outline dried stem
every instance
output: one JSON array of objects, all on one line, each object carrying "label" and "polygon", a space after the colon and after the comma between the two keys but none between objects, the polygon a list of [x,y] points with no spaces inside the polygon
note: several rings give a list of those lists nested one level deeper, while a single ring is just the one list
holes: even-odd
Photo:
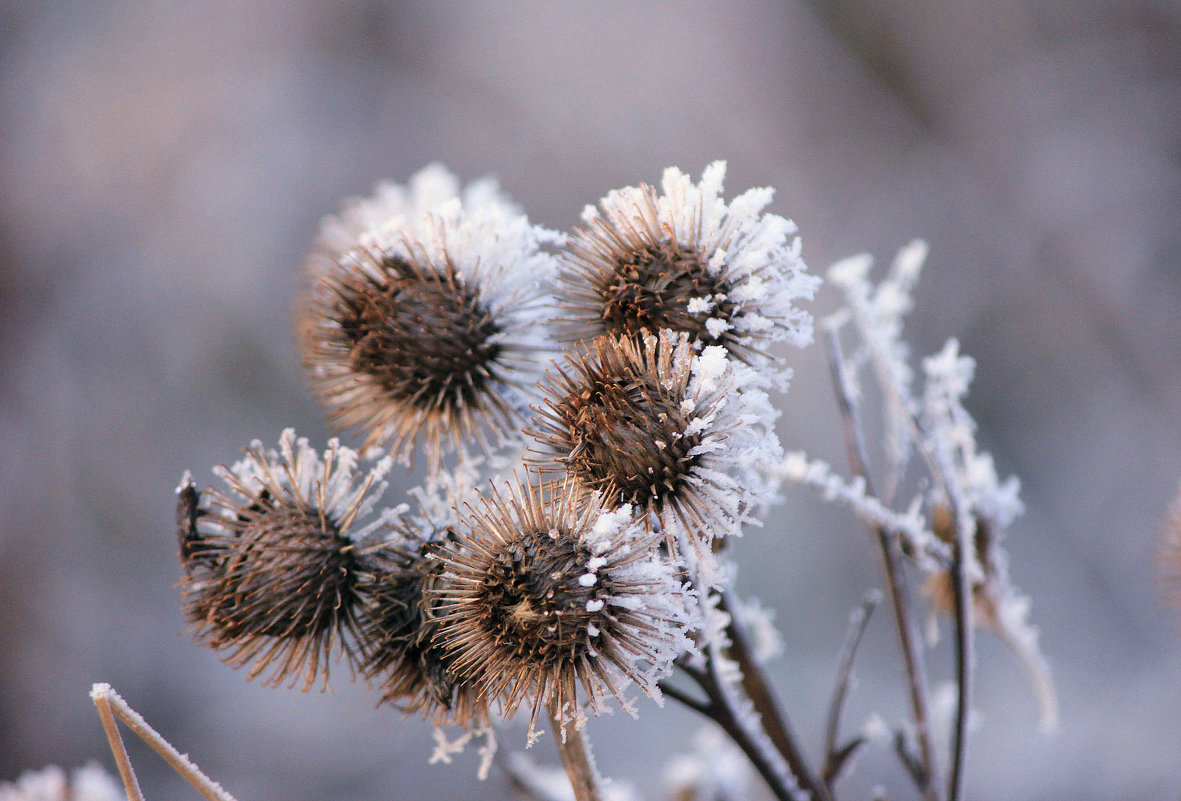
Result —
[{"label": "dried stem", "polygon": [[663,693],[715,722],[744,753],[772,792],[779,801],[796,801],[796,796],[785,781],[785,772],[773,764],[767,752],[744,726],[712,671],[698,671],[678,659],[677,665],[698,684],[709,700],[703,701],[664,681],[660,685]]},{"label": "dried stem", "polygon": [[957,521],[954,542],[952,572],[954,601],[955,667],[958,696],[951,754],[951,762],[947,796],[948,801],[958,801],[962,791],[963,779],[963,768],[966,752],[966,731],[971,692],[971,637],[972,627],[971,590],[967,567],[968,544],[961,525]]},{"label": "dried stem", "polygon": [[726,632],[730,642],[729,655],[738,664],[741,671],[743,689],[759,713],[762,725],[769,738],[786,761],[799,784],[817,799],[827,799],[828,795],[824,786],[813,774],[792,731],[789,720],[779,705],[773,689],[767,681],[750,648],[748,639],[741,623],[732,593],[723,590],[720,596],[720,608],[730,617]]},{"label": "dried stem", "polygon": [[576,801],[601,801],[600,782],[590,751],[589,742],[584,736],[581,729],[572,724],[568,726],[562,724],[561,710],[551,707],[550,712],[551,724],[558,751],[572,786]]},{"label": "dried stem", "polygon": [[[882,558],[885,576],[906,672],[915,733],[919,748],[923,775],[914,777],[926,801],[937,801],[938,796],[934,786],[935,764],[930,737],[925,675],[917,640],[911,621],[909,591],[903,575],[902,552],[897,538],[879,526],[874,528]],[[867,492],[873,494],[872,480],[868,472],[860,426],[846,380],[843,358],[837,331],[828,329],[829,364],[842,422],[847,454],[852,471],[864,480]]]},{"label": "dried stem", "polygon": [[233,797],[203,773],[188,758],[181,754],[158,733],[107,684],[100,683],[93,686],[91,696],[97,707],[127,791],[130,801],[143,801],[143,796],[137,783],[114,718],[116,718],[146,743],[209,801],[236,801]]},{"label": "dried stem", "polygon": [[858,648],[866,629],[870,617],[880,601],[880,594],[875,592],[868,595],[852,613],[847,634],[838,663],[837,678],[829,708],[824,749],[825,760],[822,772],[823,781],[830,787],[849,753],[844,747],[838,751],[836,744],[841,714],[846,696],[853,663]]},{"label": "dried stem", "polygon": [[120,733],[113,713],[109,694],[96,692],[101,685],[96,685],[92,693],[92,698],[99,712],[108,741],[113,754],[128,797],[129,801],[144,801],[144,797],[136,777]]}]

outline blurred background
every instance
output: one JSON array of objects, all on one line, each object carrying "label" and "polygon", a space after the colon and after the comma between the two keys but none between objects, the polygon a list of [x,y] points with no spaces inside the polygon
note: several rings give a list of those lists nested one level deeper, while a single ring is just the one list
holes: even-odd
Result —
[{"label": "blurred background", "polygon": [[[1002,475],[1019,474],[1027,510],[1007,538],[1014,581],[1029,593],[1062,700],[1060,731],[1041,735],[1032,693],[1014,659],[986,635],[978,640],[977,726],[969,743],[969,798],[1163,799],[1181,793],[1181,610],[1162,603],[1152,561],[1167,506],[1181,475],[1181,6],[1174,0],[784,0],[780,2],[294,2],[274,4],[3,2],[0,24],[0,780],[48,763],[112,762],[88,692],[92,681],[110,681],[145,717],[240,799],[496,799],[513,797],[502,776],[476,782],[474,756],[429,767],[430,726],[374,705],[378,695],[337,670],[330,694],[264,689],[190,641],[179,611],[173,489],[187,467],[205,484],[255,436],[272,445],[286,425],[320,443],[330,435],[303,381],[290,325],[292,296],[319,219],[381,178],[400,180],[440,159],[466,180],[492,173],[539,223],[570,228],[584,204],[677,165],[696,175],[713,159],[729,160],[728,196],[759,184],[778,188],[773,210],[797,220],[811,270],[864,250],[884,264],[914,236],[932,247],[907,330],[917,356],[931,353],[953,334],[979,362],[970,404]],[[770,667],[797,729],[815,754],[845,621],[866,588],[882,584],[870,539],[854,519],[793,491],[775,521],[739,542],[740,585],[774,611],[786,648]],[[663,767],[699,726],[689,713],[641,702],[638,721],[621,714],[591,723],[601,769],[661,798]],[[791,352],[797,375],[781,405],[783,442],[844,464],[823,354]],[[875,711],[894,722],[905,714],[900,668],[886,612],[870,626],[845,724],[853,732]],[[913,795],[889,751],[873,746],[841,787],[843,798],[866,798],[877,784],[899,799]],[[146,748],[131,745],[137,771],[152,801],[194,797]],[[933,681],[951,675],[944,646],[929,653]],[[520,749],[525,734],[511,728],[501,747]],[[820,315],[835,306],[827,288],[812,307]]]}]

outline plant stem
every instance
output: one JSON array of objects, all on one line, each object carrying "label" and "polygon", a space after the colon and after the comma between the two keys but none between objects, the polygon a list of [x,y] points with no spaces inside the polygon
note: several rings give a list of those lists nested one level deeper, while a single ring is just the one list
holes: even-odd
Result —
[{"label": "plant stem", "polygon": [[[233,797],[207,776],[192,762],[178,751],[157,732],[108,685],[99,683],[93,686],[91,696],[99,712],[131,801],[142,801],[143,797],[137,784],[115,723],[115,717],[144,741],[167,763],[209,801],[236,801]],[[128,784],[129,773],[132,784]],[[132,793],[133,784],[136,792]]]},{"label": "plant stem", "polygon": [[555,741],[564,766],[571,783],[576,801],[600,801],[600,781],[590,753],[589,742],[583,735],[583,731],[572,724],[568,726],[562,725],[561,711],[551,706],[550,710],[551,724]]},{"label": "plant stem", "polygon": [[789,720],[779,705],[773,689],[767,681],[751,650],[731,592],[727,590],[720,593],[720,607],[729,617],[726,633],[730,640],[729,656],[735,660],[741,671],[743,689],[759,714],[763,729],[785,760],[799,784],[816,799],[827,799],[828,795],[823,784],[813,774],[792,731]]},{"label": "plant stem", "polygon": [[[938,795],[934,788],[935,763],[930,738],[925,675],[916,637],[911,624],[911,602],[902,569],[902,551],[897,539],[879,525],[874,528],[880,551],[907,679],[912,715],[924,775],[915,777],[925,801],[937,801]],[[829,364],[842,422],[847,455],[852,471],[864,480],[867,493],[874,494],[872,480],[868,473],[860,427],[844,373],[844,362],[836,330],[829,329]]]},{"label": "plant stem", "polygon": [[822,772],[822,779],[830,788],[840,767],[837,761],[838,756],[836,743],[840,719],[855,656],[871,615],[880,600],[880,593],[875,592],[868,596],[852,614],[846,639],[838,662],[837,679],[830,704],[826,732],[824,752],[825,760]]},{"label": "plant stem", "polygon": [[958,693],[947,796],[948,801],[958,801],[962,791],[964,761],[966,753],[966,731],[971,692],[971,633],[972,629],[971,590],[966,564],[967,536],[961,531],[964,527],[957,522],[954,541],[952,572],[954,601],[955,655],[956,684]]},{"label": "plant stem", "polygon": [[754,736],[743,725],[711,672],[701,672],[681,666],[706,694],[709,702],[703,702],[674,686],[664,682],[659,685],[665,694],[710,719],[721,728],[747,757],[778,801],[796,801],[796,797],[785,781],[784,771],[773,764],[768,755],[768,750],[761,747]]}]

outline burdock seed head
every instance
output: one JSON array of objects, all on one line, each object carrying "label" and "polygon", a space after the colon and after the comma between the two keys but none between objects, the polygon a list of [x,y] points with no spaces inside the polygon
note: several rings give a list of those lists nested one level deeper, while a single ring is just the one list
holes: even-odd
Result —
[{"label": "burdock seed head", "polygon": [[566,364],[547,375],[544,403],[538,409],[531,432],[542,448],[537,457],[542,470],[556,461],[583,494],[597,490],[613,503],[632,503],[650,524],[658,523],[672,541],[686,535],[701,555],[712,539],[739,531],[771,489],[760,471],[780,458],[779,444],[771,425],[775,415],[764,393],[748,387],[740,391],[723,348],[711,345],[696,354],[685,336],[666,331],[638,342],[630,338],[602,337],[589,346],[578,346],[566,355]]},{"label": "burdock seed head", "polygon": [[453,656],[455,670],[473,681],[488,702],[499,700],[509,715],[527,698],[531,699],[533,721],[542,708],[559,720],[583,719],[586,709],[598,713],[609,694],[624,703],[622,692],[633,681],[649,696],[657,693],[656,683],[687,643],[684,632],[692,606],[670,563],[659,557],[651,535],[633,521],[629,505],[608,512],[600,495],[582,505],[568,484],[547,486],[517,482],[506,496],[496,492],[473,511],[458,539],[441,552],[446,571],[434,591],[441,600],[439,639]]},{"label": "burdock seed head", "polygon": [[743,362],[766,370],[771,368],[767,345],[781,339],[802,347],[812,340],[812,316],[794,305],[813,296],[819,281],[805,272],[793,223],[776,215],[760,213],[772,197],[772,189],[752,189],[727,204],[721,197],[725,162],[710,164],[697,185],[676,167],[664,171],[661,193],[648,184],[611,191],[596,208],[589,205],[583,215],[584,226],[575,232],[563,257],[558,282],[560,299],[573,324],[567,326],[567,335],[574,338],[619,335],[639,338],[668,329],[687,334],[697,345],[718,345]]},{"label": "burdock seed head", "polygon": [[[492,193],[450,198],[430,208],[405,208],[383,225],[371,220],[351,249],[341,250],[340,236],[361,226],[341,223],[331,246],[320,247],[312,260],[316,283],[299,305],[302,355],[316,393],[336,424],[364,431],[367,445],[383,444],[406,459],[420,437],[435,468],[442,452],[475,441],[487,450],[515,435],[547,358],[548,339],[541,282],[552,270],[553,258],[540,250],[543,243],[561,241],[558,235],[535,226]],[[375,202],[367,212],[370,218],[383,206]],[[332,264],[324,266],[324,253],[333,253]]]},{"label": "burdock seed head", "polygon": [[433,590],[441,579],[445,567],[436,553],[455,537],[450,522],[442,529],[427,519],[401,519],[382,546],[373,550],[361,575],[360,590],[363,597],[359,637],[364,675],[380,684],[382,691],[381,701],[434,720],[437,725],[454,722],[464,726],[488,719],[487,707],[472,690],[472,683],[456,675],[452,668],[454,660],[437,638],[439,627],[437,610],[441,600]]},{"label": "burdock seed head", "polygon": [[341,652],[352,662],[357,624],[358,578],[366,559],[356,539],[368,536],[383,523],[381,518],[354,532],[354,521],[368,513],[380,495],[391,460],[385,458],[365,474],[357,470],[357,453],[331,440],[323,458],[289,428],[280,438],[279,451],[266,451],[256,440],[240,463],[216,470],[228,487],[199,492],[187,474],[178,490],[178,530],[185,575],[182,582],[185,614],[195,628],[198,641],[227,653],[226,661],[237,668],[250,663],[249,679],[269,670],[268,683],[278,685],[289,678],[294,685],[302,675],[305,690],[322,675],[326,683],[331,654]]}]

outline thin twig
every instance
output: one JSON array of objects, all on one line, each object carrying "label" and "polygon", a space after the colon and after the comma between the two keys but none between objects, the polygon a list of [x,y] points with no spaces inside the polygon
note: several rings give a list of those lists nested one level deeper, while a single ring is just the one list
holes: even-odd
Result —
[{"label": "thin twig", "polygon": [[[838,663],[837,678],[829,708],[824,748],[825,760],[822,770],[823,780],[831,786],[831,782],[839,767],[835,762],[838,755],[836,744],[841,714],[846,696],[854,659],[872,613],[880,602],[880,593],[868,593],[863,601],[851,614],[849,626]],[[846,749],[842,748],[840,753],[846,753]]]},{"label": "thin twig", "polygon": [[[898,539],[880,527],[874,527],[881,555],[907,679],[914,726],[923,768],[922,781],[917,782],[926,801],[937,801],[934,754],[931,746],[925,674],[916,636],[911,622],[909,590],[902,574],[902,554]],[[829,365],[842,423],[846,448],[852,471],[863,479],[868,493],[874,492],[865,457],[860,427],[847,382],[839,338],[835,330],[828,329],[828,345]]]},{"label": "thin twig", "polygon": [[948,801],[958,801],[962,791],[964,762],[966,753],[966,735],[971,693],[971,644],[972,629],[971,590],[967,567],[967,539],[958,520],[952,524],[957,528],[954,540],[952,572],[955,613],[954,617],[956,685],[958,693],[947,795]]},{"label": "thin twig", "polygon": [[771,741],[784,758],[799,784],[816,799],[827,799],[828,795],[825,787],[812,772],[793,732],[788,717],[779,704],[774,692],[753,655],[732,594],[728,589],[720,593],[719,607],[730,617],[726,632],[730,640],[729,655],[740,667],[742,687],[760,715],[761,723]]},{"label": "thin twig", "polygon": [[563,724],[561,710],[552,705],[550,709],[551,726],[559,754],[571,783],[576,801],[600,801],[600,779],[595,768],[590,751],[589,742],[584,736],[583,730],[572,724],[568,726]]},{"label": "thin twig", "polygon": [[[138,787],[114,720],[115,717],[147,744],[209,801],[236,801],[233,797],[206,775],[185,756],[181,754],[157,732],[115,692],[109,684],[99,683],[92,686],[91,696],[98,709],[131,801],[143,801],[143,796]],[[128,783],[129,774],[136,793]]]},{"label": "thin twig", "polygon": [[[661,684],[662,688],[671,698],[682,703],[716,723],[744,753],[772,792],[779,801],[797,801],[797,797],[785,782],[786,764],[781,771],[770,761],[768,752],[761,746],[743,724],[727,698],[714,672],[685,671],[698,685],[710,700],[707,704],[678,689]],[[772,748],[769,754],[779,755]],[[678,665],[685,666],[678,660]]]},{"label": "thin twig", "polygon": [[708,717],[712,715],[713,710],[710,703],[697,698],[685,691],[665,681],[660,681],[659,686],[662,693],[667,696],[698,713]]},{"label": "thin twig", "polygon": [[116,719],[112,711],[110,698],[106,694],[92,693],[92,698],[98,710],[111,749],[113,754],[128,797],[128,801],[144,801],[144,797],[136,777],[119,730]]}]

